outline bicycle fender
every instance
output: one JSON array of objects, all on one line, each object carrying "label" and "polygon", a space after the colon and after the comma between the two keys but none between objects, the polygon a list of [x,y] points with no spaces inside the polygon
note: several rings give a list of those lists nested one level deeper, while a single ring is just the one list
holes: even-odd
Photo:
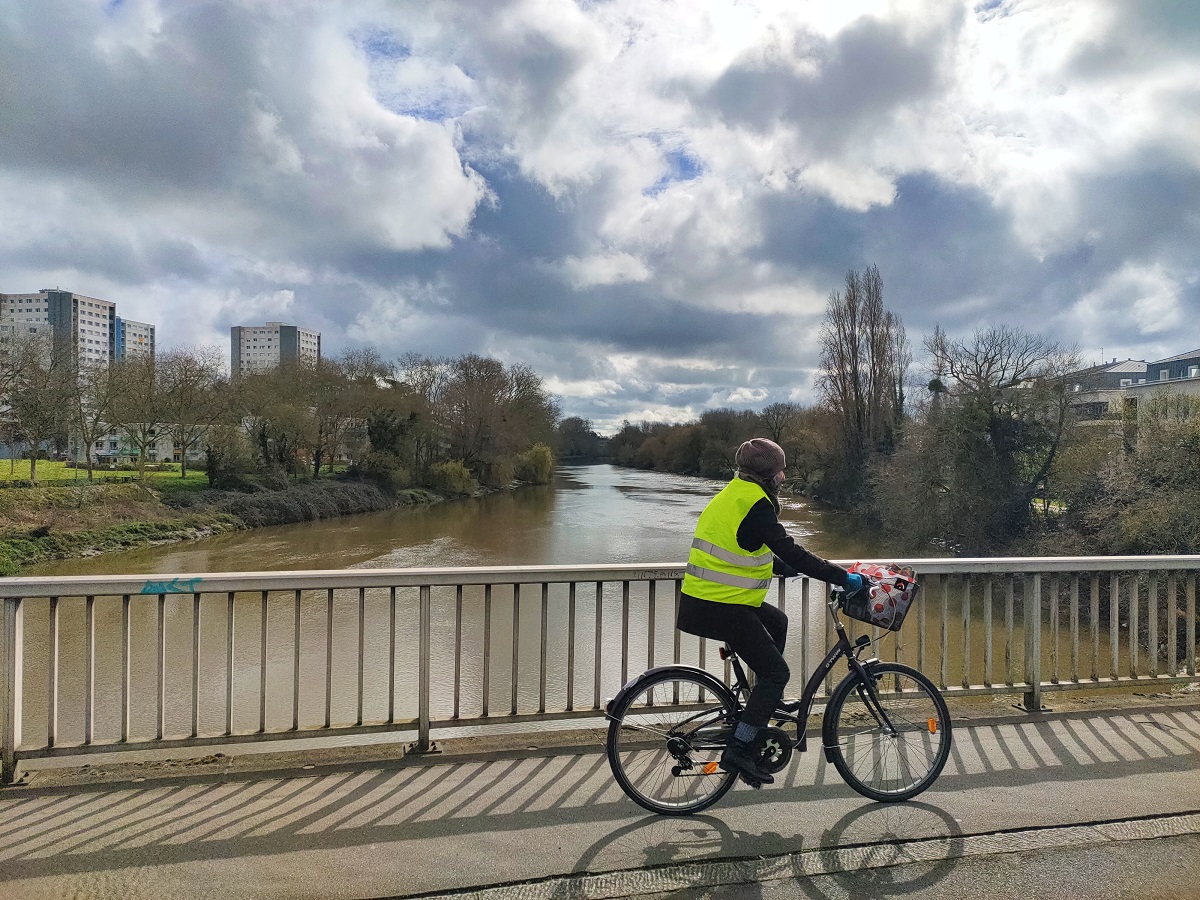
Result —
[{"label": "bicycle fender", "polygon": [[621,688],[615,696],[606,701],[605,708],[606,715],[615,703],[625,697],[632,692],[637,692],[647,680],[660,673],[668,671],[685,673],[704,683],[715,692],[721,692],[730,693],[730,689],[724,682],[705,670],[696,667],[685,665],[667,665],[652,668],[638,675]]},{"label": "bicycle fender", "polygon": [[[833,764],[832,749],[835,738],[833,733],[834,723],[828,715],[829,704],[827,702],[822,721],[822,748],[827,762]],[[838,683],[830,695],[830,699],[840,692],[844,686],[859,680],[858,673],[851,669]],[[862,661],[862,666],[869,672],[881,662],[878,658]],[[846,691],[851,688],[847,686]]]}]

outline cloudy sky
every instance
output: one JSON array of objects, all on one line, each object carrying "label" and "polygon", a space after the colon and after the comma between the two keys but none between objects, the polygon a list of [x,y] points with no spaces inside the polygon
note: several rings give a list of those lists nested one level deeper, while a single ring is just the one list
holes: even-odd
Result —
[{"label": "cloudy sky", "polygon": [[159,344],[228,344],[228,327],[276,319],[320,329],[327,355],[370,344],[385,356],[485,354],[534,367],[567,413],[610,432],[622,419],[688,421],[707,408],[813,400],[818,333],[828,298],[850,270],[878,264],[886,297],[917,346],[936,324],[959,336],[985,324],[1020,326],[1079,346],[1085,358],[1160,358],[1200,347],[1200,12],[1195,0],[504,0],[323,2],[307,0],[0,0],[0,292],[58,287],[115,301],[122,315],[158,324]]}]

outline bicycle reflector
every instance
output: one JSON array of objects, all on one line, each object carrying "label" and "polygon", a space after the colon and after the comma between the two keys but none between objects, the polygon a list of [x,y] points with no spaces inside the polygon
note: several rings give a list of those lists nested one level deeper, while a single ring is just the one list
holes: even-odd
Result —
[{"label": "bicycle reflector", "polygon": [[937,722],[936,718],[928,718],[928,729],[931,734],[937,734]]},{"label": "bicycle reflector", "polygon": [[703,773],[706,775],[710,775],[717,771],[719,765],[717,761],[709,761],[703,768]]}]

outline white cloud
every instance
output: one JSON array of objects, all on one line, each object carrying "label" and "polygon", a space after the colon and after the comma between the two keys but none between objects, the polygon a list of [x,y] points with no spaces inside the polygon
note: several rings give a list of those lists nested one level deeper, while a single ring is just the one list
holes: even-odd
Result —
[{"label": "white cloud", "polygon": [[609,285],[627,282],[643,282],[651,276],[651,271],[642,260],[628,253],[618,252],[591,256],[582,259],[574,256],[565,258],[562,263],[563,276],[574,289],[578,290],[599,285]]},{"label": "white cloud", "polygon": [[[1168,345],[1167,339],[1185,325],[1186,315],[1180,299],[1182,286],[1161,264],[1147,265],[1130,264],[1115,273],[1099,287],[1080,298],[1071,308],[1071,320],[1078,325],[1081,345],[1088,349],[1103,346],[1107,335],[1121,335],[1120,346],[1138,346],[1147,337],[1162,345]],[[1178,353],[1190,348],[1179,348]]]},{"label": "white cloud", "polygon": [[749,388],[743,387],[732,391],[727,394],[724,401],[728,403],[744,405],[749,404],[761,404],[766,400],[770,393],[764,388]]}]

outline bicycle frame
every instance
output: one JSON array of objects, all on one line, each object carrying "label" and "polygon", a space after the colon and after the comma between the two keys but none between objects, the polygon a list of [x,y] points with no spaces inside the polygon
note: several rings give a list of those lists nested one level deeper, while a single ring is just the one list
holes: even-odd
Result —
[{"label": "bicycle frame", "polygon": [[[820,686],[836,663],[844,657],[847,661],[849,670],[857,674],[863,685],[873,684],[866,668],[872,660],[861,661],[859,655],[872,641],[864,634],[852,643],[838,614],[838,601],[836,596],[830,599],[828,606],[838,640],[818,665],[810,677],[799,700],[779,708],[771,718],[772,721],[790,723],[796,725],[797,735],[792,747],[801,752],[807,751],[807,726]],[[743,702],[750,689],[748,680],[737,656],[722,647],[721,656],[730,660],[735,676],[734,693]],[[865,692],[860,689],[864,703],[883,727],[890,731],[894,729],[886,714],[876,701],[873,691]]]}]

